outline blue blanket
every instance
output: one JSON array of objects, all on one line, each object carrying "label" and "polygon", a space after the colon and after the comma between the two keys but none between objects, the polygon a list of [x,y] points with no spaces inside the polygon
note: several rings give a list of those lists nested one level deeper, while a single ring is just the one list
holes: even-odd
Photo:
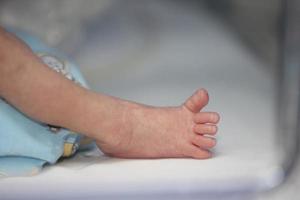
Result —
[{"label": "blue blanket", "polygon": [[[84,144],[88,144],[92,141],[79,134],[66,129],[45,124],[36,121],[26,116],[8,103],[2,98],[0,98],[0,176],[32,175],[40,171],[45,164],[55,164],[59,158],[71,156]],[[67,78],[84,87],[88,87],[86,83],[77,67],[73,63],[69,62],[67,58],[60,53],[46,46],[37,39],[28,34],[10,29],[9,31],[15,34],[32,48],[32,49],[40,58],[45,64],[57,72],[62,74]]]}]

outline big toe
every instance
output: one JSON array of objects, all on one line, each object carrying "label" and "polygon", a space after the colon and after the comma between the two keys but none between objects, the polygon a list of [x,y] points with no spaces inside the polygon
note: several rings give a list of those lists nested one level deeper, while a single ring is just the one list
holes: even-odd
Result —
[{"label": "big toe", "polygon": [[184,106],[192,112],[195,113],[199,112],[202,108],[208,104],[209,99],[208,92],[204,89],[198,89],[192,96],[188,98],[184,104]]}]

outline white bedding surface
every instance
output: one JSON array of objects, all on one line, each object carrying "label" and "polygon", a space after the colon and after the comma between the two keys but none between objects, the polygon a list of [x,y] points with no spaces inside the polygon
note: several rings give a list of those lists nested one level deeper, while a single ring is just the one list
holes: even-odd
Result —
[{"label": "white bedding surface", "polygon": [[[95,46],[83,46],[81,54],[77,58],[81,66],[91,66],[82,69],[93,88],[124,98],[154,105],[179,105],[198,87],[206,87],[210,94],[210,103],[206,110],[218,111],[222,117],[217,138],[218,144],[215,150],[215,155],[212,159],[206,160],[183,159],[131,160],[111,158],[103,156],[99,151],[91,152],[86,155],[82,154],[53,166],[47,168],[40,174],[36,176],[4,179],[0,181],[0,197],[13,198],[19,197],[38,198],[46,193],[48,198],[62,196],[71,198],[76,197],[99,197],[107,195],[173,193],[179,194],[192,193],[210,193],[234,191],[254,191],[267,189],[278,183],[283,173],[279,165],[278,150],[275,146],[275,84],[272,76],[258,59],[224,26],[217,20],[207,13],[196,14],[182,10],[181,14],[158,12],[156,17],[162,19],[155,32],[155,37],[150,39],[151,47],[144,56],[123,65],[112,66],[110,70],[101,67],[97,69],[92,67],[97,65],[97,54],[101,54],[104,49],[94,52]],[[105,63],[109,63],[110,57],[103,57]],[[94,38],[96,44],[102,38]],[[136,37],[141,36],[136,32]]]}]

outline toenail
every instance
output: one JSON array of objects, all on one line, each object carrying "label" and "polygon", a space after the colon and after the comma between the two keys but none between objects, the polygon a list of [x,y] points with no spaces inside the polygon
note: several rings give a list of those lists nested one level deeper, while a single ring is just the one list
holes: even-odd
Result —
[{"label": "toenail", "polygon": [[200,95],[204,95],[208,92],[203,88],[202,88],[198,90],[197,89],[197,94]]},{"label": "toenail", "polygon": [[215,113],[214,118],[215,122],[218,122],[219,118],[220,117],[216,114]]},{"label": "toenail", "polygon": [[217,142],[216,141],[215,139],[211,139],[211,146],[215,146]]},{"label": "toenail", "polygon": [[212,114],[211,117],[211,121],[213,122],[217,122],[218,119],[216,115],[214,114]]},{"label": "toenail", "polygon": [[207,90],[203,88],[202,87],[199,91],[206,93],[207,93]]},{"label": "toenail", "polygon": [[217,127],[216,126],[212,126],[212,130],[215,134],[217,131]]},{"label": "toenail", "polygon": [[210,118],[211,122],[216,123],[218,122],[219,118],[217,114],[216,113],[212,113],[210,116]]},{"label": "toenail", "polygon": [[216,123],[219,122],[220,118],[220,116],[217,112],[215,115],[216,119]]}]

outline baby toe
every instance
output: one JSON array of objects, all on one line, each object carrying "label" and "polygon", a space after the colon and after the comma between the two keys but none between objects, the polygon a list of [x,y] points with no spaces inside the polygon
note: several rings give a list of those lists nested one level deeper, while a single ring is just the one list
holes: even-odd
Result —
[{"label": "baby toe", "polygon": [[201,148],[207,149],[212,148],[216,145],[216,139],[214,138],[207,137],[199,135],[195,135],[192,140],[192,143],[197,146]]},{"label": "baby toe", "polygon": [[196,124],[194,127],[194,132],[200,134],[204,134],[215,135],[217,133],[218,129],[216,125],[204,124]]},{"label": "baby toe", "polygon": [[190,157],[197,159],[207,159],[212,157],[212,153],[208,150],[202,149],[192,144],[190,144],[186,149],[186,154],[189,158]]},{"label": "baby toe", "polygon": [[194,117],[194,122],[197,123],[213,123],[215,124],[219,122],[220,118],[219,114],[215,112],[199,112],[201,113],[197,113]]}]

